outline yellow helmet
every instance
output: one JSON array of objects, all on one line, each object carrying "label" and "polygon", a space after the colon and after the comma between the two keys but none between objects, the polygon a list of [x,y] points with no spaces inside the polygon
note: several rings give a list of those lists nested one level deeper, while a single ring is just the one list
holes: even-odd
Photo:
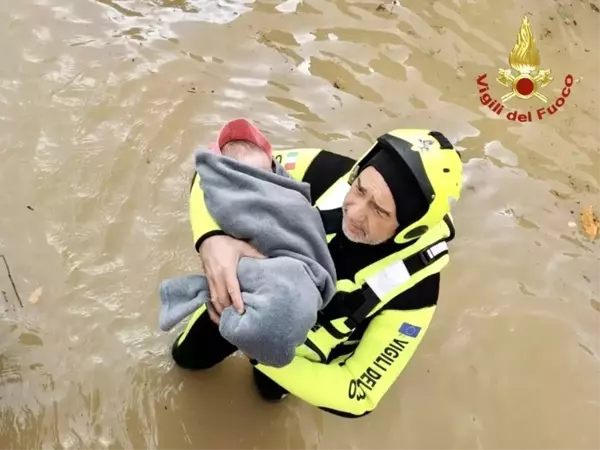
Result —
[{"label": "yellow helmet", "polygon": [[427,212],[418,220],[398,231],[394,239],[395,243],[403,243],[416,239],[443,220],[450,213],[451,201],[459,200],[462,186],[462,162],[459,154],[444,135],[439,132],[420,129],[396,129],[379,137],[376,142],[366,154],[357,162],[352,171],[349,181],[351,183],[357,175],[373,156],[382,150],[392,151],[400,156],[415,178],[428,206]]}]

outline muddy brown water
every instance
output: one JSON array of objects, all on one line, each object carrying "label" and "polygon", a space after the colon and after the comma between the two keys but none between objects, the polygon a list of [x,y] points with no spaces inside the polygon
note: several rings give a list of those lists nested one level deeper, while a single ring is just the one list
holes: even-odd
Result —
[{"label": "muddy brown water", "polygon": [[[22,449],[51,448],[473,448],[600,448],[600,316],[599,241],[591,242],[579,228],[578,212],[589,203],[599,210],[600,147],[598,101],[600,15],[597,0],[572,2],[404,1],[391,12],[376,11],[378,1],[122,0],[32,0],[1,2],[0,135],[0,253],[6,257],[23,309],[0,260],[1,315],[0,320],[0,448]],[[465,189],[455,211],[458,235],[452,246],[452,262],[443,275],[443,291],[436,320],[420,351],[374,413],[357,421],[336,418],[292,398],[279,405],[264,404],[253,391],[249,365],[238,355],[205,374],[189,374],[174,367],[167,352],[175,335],[159,332],[157,286],[163,278],[200,269],[189,232],[186,197],[195,146],[213,140],[224,120],[244,115],[256,121],[278,147],[321,147],[358,157],[376,136],[396,127],[422,127],[444,131],[465,153]],[[570,96],[556,114],[526,123],[510,122],[480,105],[476,78],[485,72],[494,99],[507,92],[495,79],[498,68],[508,68],[508,54],[514,45],[521,17],[529,12],[543,67],[551,69],[555,80],[543,90],[551,102],[560,95],[567,73],[575,77]],[[536,113],[542,101],[513,98],[506,106]]]}]

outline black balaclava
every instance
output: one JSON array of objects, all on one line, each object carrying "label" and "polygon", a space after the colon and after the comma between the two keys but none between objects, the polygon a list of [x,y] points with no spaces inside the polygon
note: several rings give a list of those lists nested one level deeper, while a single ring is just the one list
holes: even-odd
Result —
[{"label": "black balaclava", "polygon": [[383,148],[370,159],[361,170],[361,171],[368,167],[372,167],[379,172],[386,182],[392,194],[396,208],[396,215],[400,231],[420,219],[428,211],[428,205],[415,177],[405,162],[399,156],[394,154],[387,149]]}]

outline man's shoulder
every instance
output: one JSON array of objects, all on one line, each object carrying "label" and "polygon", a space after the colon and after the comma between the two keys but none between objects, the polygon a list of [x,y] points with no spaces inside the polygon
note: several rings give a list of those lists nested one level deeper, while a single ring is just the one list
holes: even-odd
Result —
[{"label": "man's shoulder", "polygon": [[321,148],[298,148],[296,149],[274,150],[273,153],[274,160],[293,178],[298,181],[303,181],[311,186],[311,196],[313,203],[330,187],[341,177],[351,170],[356,161],[349,157],[337,154]]},{"label": "man's shoulder", "polygon": [[354,159],[325,150],[321,150],[316,155],[309,165],[304,175],[302,180],[311,186],[311,196],[313,203],[342,176],[351,170],[356,161]]}]

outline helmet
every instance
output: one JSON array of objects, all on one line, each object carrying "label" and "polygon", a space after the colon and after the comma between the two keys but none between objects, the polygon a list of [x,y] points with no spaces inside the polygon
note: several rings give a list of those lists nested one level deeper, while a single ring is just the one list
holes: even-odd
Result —
[{"label": "helmet", "polygon": [[394,239],[395,243],[404,243],[418,238],[440,222],[445,219],[450,210],[451,201],[459,200],[462,186],[462,164],[460,154],[454,148],[443,134],[439,132],[420,129],[396,129],[379,137],[376,142],[366,154],[354,166],[349,179],[351,184],[358,174],[374,155],[381,151],[395,152],[408,167],[415,178],[420,192],[428,206],[427,212],[418,220],[398,231]]}]

